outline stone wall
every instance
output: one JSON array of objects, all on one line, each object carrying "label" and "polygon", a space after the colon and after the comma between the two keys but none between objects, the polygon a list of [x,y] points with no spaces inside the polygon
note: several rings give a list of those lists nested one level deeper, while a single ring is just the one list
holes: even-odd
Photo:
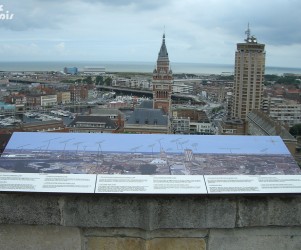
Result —
[{"label": "stone wall", "polygon": [[214,250],[229,249],[233,250],[250,249],[262,250],[273,249],[301,249],[301,195],[252,195],[248,196],[240,195],[226,195],[222,196],[214,195],[125,195],[68,194],[16,193],[0,193],[0,249],[52,249],[105,250],[114,249],[172,250],[183,249]]}]

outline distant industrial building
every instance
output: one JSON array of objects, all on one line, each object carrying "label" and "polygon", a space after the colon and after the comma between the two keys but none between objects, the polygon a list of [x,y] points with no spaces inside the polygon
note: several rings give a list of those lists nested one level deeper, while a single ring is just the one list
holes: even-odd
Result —
[{"label": "distant industrial building", "polygon": [[76,67],[66,67],[65,66],[64,71],[65,74],[76,75],[78,74],[78,68]]},{"label": "distant industrial building", "polygon": [[106,71],[105,67],[101,66],[85,66],[81,71],[82,73],[87,74],[94,75],[98,75],[105,74],[106,72]]}]

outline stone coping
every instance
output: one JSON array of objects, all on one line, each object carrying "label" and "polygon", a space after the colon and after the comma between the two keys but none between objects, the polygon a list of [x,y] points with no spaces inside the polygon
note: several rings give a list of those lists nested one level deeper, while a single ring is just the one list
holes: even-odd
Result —
[{"label": "stone coping", "polygon": [[86,228],[136,228],[146,230],[171,229],[228,229],[250,227],[284,226],[293,227],[301,225],[301,196],[296,194],[284,195],[188,195],[148,195],[74,194],[34,193],[2,193],[0,195],[0,224],[47,225],[51,225]]}]

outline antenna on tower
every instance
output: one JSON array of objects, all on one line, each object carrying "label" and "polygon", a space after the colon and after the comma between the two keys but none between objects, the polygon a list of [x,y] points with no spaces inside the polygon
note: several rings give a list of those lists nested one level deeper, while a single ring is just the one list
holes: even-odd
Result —
[{"label": "antenna on tower", "polygon": [[246,31],[245,32],[246,36],[247,34],[247,39],[246,37],[245,41],[248,42],[250,41],[251,31],[250,30],[249,23],[248,21],[248,27]]}]

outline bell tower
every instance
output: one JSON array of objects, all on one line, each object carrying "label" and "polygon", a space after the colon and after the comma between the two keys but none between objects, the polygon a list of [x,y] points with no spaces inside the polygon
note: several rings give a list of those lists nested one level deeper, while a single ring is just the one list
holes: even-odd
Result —
[{"label": "bell tower", "polygon": [[168,54],[165,42],[165,34],[163,34],[162,44],[158,55],[157,63],[156,67],[153,72],[153,78],[152,82],[153,84],[153,108],[156,109],[163,109],[166,114],[170,113],[171,105],[171,101],[172,87],[173,79],[172,72],[169,66],[169,61]]}]

